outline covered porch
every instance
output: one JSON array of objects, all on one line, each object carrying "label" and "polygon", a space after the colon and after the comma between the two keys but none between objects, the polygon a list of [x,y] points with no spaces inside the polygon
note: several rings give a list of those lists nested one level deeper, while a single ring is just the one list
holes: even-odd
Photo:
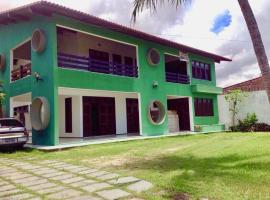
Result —
[{"label": "covered porch", "polygon": [[140,110],[140,95],[137,93],[130,93],[83,89],[63,88],[59,88],[58,92],[59,94],[59,138],[60,143],[72,142],[73,141],[93,140],[105,138],[115,138],[123,136],[137,136],[141,135],[141,124],[139,108]]}]

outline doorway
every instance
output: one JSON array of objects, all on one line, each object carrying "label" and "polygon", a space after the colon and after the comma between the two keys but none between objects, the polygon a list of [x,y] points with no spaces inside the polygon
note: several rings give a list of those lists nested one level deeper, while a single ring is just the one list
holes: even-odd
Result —
[{"label": "doorway", "polygon": [[138,99],[132,98],[127,98],[126,101],[127,119],[127,133],[130,134],[139,134],[139,112]]},{"label": "doorway", "polygon": [[178,121],[179,131],[188,131],[191,129],[190,124],[189,104],[189,98],[174,98],[172,99],[168,99],[167,102],[168,106],[168,110],[174,113],[175,117]]},{"label": "doorway", "polygon": [[115,106],[115,99],[112,97],[83,97],[83,137],[98,136],[107,135],[111,135],[116,134],[116,127]]}]

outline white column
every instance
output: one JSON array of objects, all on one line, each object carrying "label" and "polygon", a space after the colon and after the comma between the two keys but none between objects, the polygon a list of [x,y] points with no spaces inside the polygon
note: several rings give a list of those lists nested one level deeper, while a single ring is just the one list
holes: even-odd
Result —
[{"label": "white column", "polygon": [[115,96],[115,103],[116,121],[116,134],[126,134],[127,132],[127,122],[126,105],[126,97],[120,94]]},{"label": "white column", "polygon": [[194,131],[194,125],[193,110],[193,104],[192,97],[189,97],[189,109],[190,123],[190,130],[193,131]]}]

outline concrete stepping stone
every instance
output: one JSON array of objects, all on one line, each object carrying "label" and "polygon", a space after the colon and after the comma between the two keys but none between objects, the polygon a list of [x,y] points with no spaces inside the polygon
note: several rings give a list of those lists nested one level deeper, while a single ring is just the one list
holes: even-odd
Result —
[{"label": "concrete stepping stone", "polygon": [[109,173],[105,171],[97,171],[89,174],[85,174],[86,176],[93,177],[98,177]]},{"label": "concrete stepping stone", "polygon": [[101,180],[108,180],[116,178],[120,176],[119,174],[114,173],[111,173],[107,174],[100,176],[96,177]]},{"label": "concrete stepping stone", "polygon": [[29,176],[31,177],[16,180],[13,180],[14,182],[18,184],[29,183],[30,182],[39,180],[41,178],[34,176]]},{"label": "concrete stepping stone", "polygon": [[89,195],[85,195],[87,196],[83,196],[75,197],[74,199],[74,197],[69,200],[103,200],[100,198]]},{"label": "concrete stepping stone", "polygon": [[18,189],[13,189],[11,190],[1,191],[0,194],[0,198],[6,196],[8,196],[13,195],[18,193],[22,191]]},{"label": "concrete stepping stone", "polygon": [[46,164],[59,163],[59,161],[51,160],[45,160],[38,163],[41,164],[45,164],[46,166]]},{"label": "concrete stepping stone", "polygon": [[46,178],[50,178],[60,176],[66,174],[65,172],[58,172],[54,173],[50,173],[41,175]]},{"label": "concrete stepping stone", "polygon": [[14,174],[8,177],[5,177],[11,180],[16,180],[28,178],[32,177],[32,175],[23,173],[18,173]]},{"label": "concrete stepping stone", "polygon": [[96,193],[103,198],[107,200],[116,200],[120,198],[126,197],[130,195],[131,194],[127,192],[120,189],[113,189],[111,190],[105,190],[97,192]]},{"label": "concrete stepping stone", "polygon": [[52,177],[50,179],[58,181],[61,181],[67,179],[72,178],[75,176],[71,174],[66,174],[64,175],[63,175]]},{"label": "concrete stepping stone", "polygon": [[89,192],[93,192],[107,188],[112,187],[110,184],[106,183],[96,183],[92,184],[81,188]]},{"label": "concrete stepping stone", "polygon": [[28,193],[22,193],[24,194],[20,194],[9,196],[5,198],[2,199],[9,200],[17,200],[30,199],[28,198],[33,197],[33,195]]},{"label": "concrete stepping stone", "polygon": [[88,170],[88,168],[84,167],[76,167],[78,168],[69,169],[67,170],[73,173],[77,173]]},{"label": "concrete stepping stone", "polygon": [[115,184],[126,184],[136,182],[141,180],[137,178],[132,176],[127,176],[129,177],[121,177],[117,179],[108,181],[108,183]]},{"label": "concrete stepping stone", "polygon": [[68,189],[62,186],[58,186],[56,187],[55,187],[43,189],[36,191],[37,193],[42,194],[48,194],[60,191],[62,191]]},{"label": "concrete stepping stone", "polygon": [[42,175],[41,176],[45,174],[57,173],[58,171],[54,169],[48,169],[44,170],[35,170],[34,173],[38,175]]},{"label": "concrete stepping stone", "polygon": [[97,183],[97,181],[92,180],[88,179],[87,180],[73,183],[71,184],[70,185],[74,187],[81,187],[89,185],[95,183]]},{"label": "concrete stepping stone", "polygon": [[96,169],[87,169],[87,170],[79,172],[77,173],[83,175],[93,173],[99,171]]},{"label": "concrete stepping stone", "polygon": [[54,193],[55,194],[51,194],[46,197],[49,199],[61,199],[61,200],[63,199],[75,197],[80,196],[82,193],[80,191],[72,190],[74,189],[70,189],[66,190]]},{"label": "concrete stepping stone", "polygon": [[23,183],[20,184],[23,185],[24,187],[35,186],[33,185],[38,185],[46,183],[48,183],[48,180],[46,179],[41,179],[37,180]]},{"label": "concrete stepping stone", "polygon": [[36,185],[28,187],[28,189],[33,190],[33,191],[43,189],[55,187],[58,186],[56,184],[47,182],[48,183],[39,184],[41,185]]},{"label": "concrete stepping stone", "polygon": [[73,183],[85,180],[87,180],[81,177],[74,177],[72,178],[63,180],[60,182],[67,184]]},{"label": "concrete stepping stone", "polygon": [[152,183],[142,180],[141,181],[134,183],[128,186],[127,189],[128,189],[132,191],[139,192],[137,193],[142,192],[148,190],[153,187]]},{"label": "concrete stepping stone", "polygon": [[10,190],[15,189],[17,188],[13,185],[9,185],[11,184],[7,185],[2,187],[0,187],[0,193]]}]

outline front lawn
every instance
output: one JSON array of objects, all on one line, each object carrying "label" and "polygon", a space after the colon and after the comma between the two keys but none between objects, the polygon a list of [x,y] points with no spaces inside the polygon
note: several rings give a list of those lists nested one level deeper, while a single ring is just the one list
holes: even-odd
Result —
[{"label": "front lawn", "polygon": [[270,133],[218,133],[216,134],[209,134],[189,136],[183,136],[155,139],[96,145],[48,153],[41,152],[36,150],[6,154],[0,153],[0,157],[20,159],[27,157],[36,160],[43,160],[48,159],[59,160],[79,165],[92,166],[126,175],[132,175],[149,181],[153,183],[155,187],[141,196],[146,199],[171,199],[178,193],[186,193],[193,199],[197,199],[200,197],[207,197],[211,199],[270,199]]}]

